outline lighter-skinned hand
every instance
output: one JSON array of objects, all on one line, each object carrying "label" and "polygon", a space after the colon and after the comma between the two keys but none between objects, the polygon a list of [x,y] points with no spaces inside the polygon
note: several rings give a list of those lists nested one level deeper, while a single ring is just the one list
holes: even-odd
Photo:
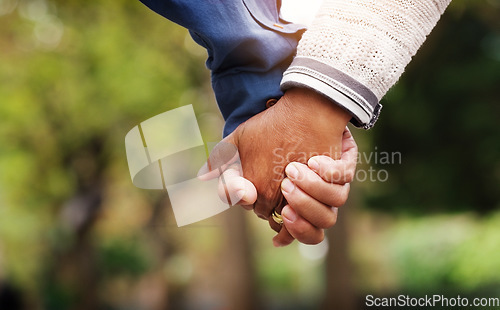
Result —
[{"label": "lighter-skinned hand", "polygon": [[273,243],[277,246],[289,245],[294,239],[307,244],[316,244],[324,240],[324,229],[330,228],[336,223],[338,210],[347,200],[350,188],[350,182],[354,179],[358,151],[357,146],[347,127],[343,134],[342,147],[342,155],[338,161],[326,156],[315,156],[308,160],[308,165],[294,162],[287,165],[285,169],[287,176],[282,183],[282,192],[288,204],[281,211],[284,226],[273,239]]}]

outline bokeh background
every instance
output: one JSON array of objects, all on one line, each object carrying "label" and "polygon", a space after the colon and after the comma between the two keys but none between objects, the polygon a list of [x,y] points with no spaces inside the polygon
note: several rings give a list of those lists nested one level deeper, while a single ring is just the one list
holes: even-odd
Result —
[{"label": "bokeh background", "polygon": [[[223,123],[211,92],[208,71],[204,68],[205,52],[193,43],[185,30],[152,13],[138,1],[0,0],[0,310],[30,309],[240,309],[363,309],[366,294],[378,296],[441,294],[500,298],[500,0],[455,0],[400,81],[383,100],[384,110],[376,127],[369,131],[352,129],[362,154],[348,204],[341,210],[337,226],[328,231],[327,241],[317,246],[292,245],[285,248],[273,249],[269,225],[237,207],[208,220],[182,228],[176,226],[166,192],[137,190],[130,181],[124,147],[124,135],[139,122],[170,109],[193,103],[205,141],[219,141]],[[383,154],[400,154],[400,160],[382,161]],[[371,169],[376,181],[367,180],[367,174]]]}]

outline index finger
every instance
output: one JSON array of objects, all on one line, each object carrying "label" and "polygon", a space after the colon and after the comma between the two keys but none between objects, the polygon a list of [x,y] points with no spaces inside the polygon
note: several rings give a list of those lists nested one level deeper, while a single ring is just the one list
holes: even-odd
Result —
[{"label": "index finger", "polygon": [[222,141],[214,147],[208,158],[206,163],[202,166],[198,172],[198,179],[204,181],[210,180],[218,177],[231,165],[235,163],[239,163],[239,155],[238,150],[234,144]]}]

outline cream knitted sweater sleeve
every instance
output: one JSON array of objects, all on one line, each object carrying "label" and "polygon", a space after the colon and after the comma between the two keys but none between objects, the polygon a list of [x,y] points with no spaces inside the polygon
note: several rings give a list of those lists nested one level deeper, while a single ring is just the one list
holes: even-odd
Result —
[{"label": "cream knitted sweater sleeve", "polygon": [[297,54],[289,68],[285,71],[281,85],[283,90],[296,86],[313,88],[341,105],[353,115],[353,124],[366,128],[372,127],[378,116],[381,107],[379,101],[397,81],[410,61],[435,25],[451,0],[325,0],[312,24],[304,34],[298,45]]}]

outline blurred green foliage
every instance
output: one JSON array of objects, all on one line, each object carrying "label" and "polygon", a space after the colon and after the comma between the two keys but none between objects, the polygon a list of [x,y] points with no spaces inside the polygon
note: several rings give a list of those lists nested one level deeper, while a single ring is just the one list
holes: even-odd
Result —
[{"label": "blurred green foliage", "polygon": [[[73,2],[26,1],[0,0],[0,39],[1,43],[0,92],[0,246],[0,276],[26,289],[29,296],[34,297],[44,290],[48,305],[59,304],[59,308],[66,309],[72,292],[60,288],[68,283],[61,275],[49,275],[62,263],[60,255],[65,256],[86,233],[84,227],[77,233],[79,203],[112,209],[119,206],[125,210],[111,215],[119,219],[124,212],[133,212],[123,223],[109,221],[92,241],[96,249],[97,264],[104,270],[101,276],[136,275],[144,272],[151,262],[144,258],[148,252],[133,245],[145,242],[130,235],[141,222],[131,224],[141,213],[150,212],[152,199],[137,193],[124,193],[122,200],[114,198],[131,189],[125,158],[123,139],[128,130],[144,119],[186,103],[194,103],[208,92],[208,77],[198,51],[190,51],[185,45],[187,31],[166,22],[148,10],[140,2],[116,1],[104,3],[93,1],[83,3]],[[206,104],[195,105],[198,114],[213,113],[217,109],[209,94]],[[220,126],[207,135],[219,136]]]},{"label": "blurred green foliage", "polygon": [[396,236],[392,244],[393,248],[391,251],[398,266],[402,287],[408,290],[421,292],[442,290],[451,291],[473,292],[481,289],[485,286],[499,287],[500,283],[500,273],[493,271],[500,270],[500,253],[497,248],[500,243],[500,214],[496,213],[494,217],[482,221],[470,216],[438,217],[423,218],[418,220],[403,221],[394,227],[393,235]]},{"label": "blurred green foliage", "polygon": [[373,132],[373,144],[380,150],[401,153],[402,162],[380,167],[389,171],[389,181],[368,193],[368,205],[393,212],[408,212],[421,214],[431,212],[474,210],[483,213],[500,208],[500,131],[497,124],[500,119],[500,12],[500,3],[496,1],[454,1],[406,71],[402,78],[383,100],[384,108],[379,121]]}]

